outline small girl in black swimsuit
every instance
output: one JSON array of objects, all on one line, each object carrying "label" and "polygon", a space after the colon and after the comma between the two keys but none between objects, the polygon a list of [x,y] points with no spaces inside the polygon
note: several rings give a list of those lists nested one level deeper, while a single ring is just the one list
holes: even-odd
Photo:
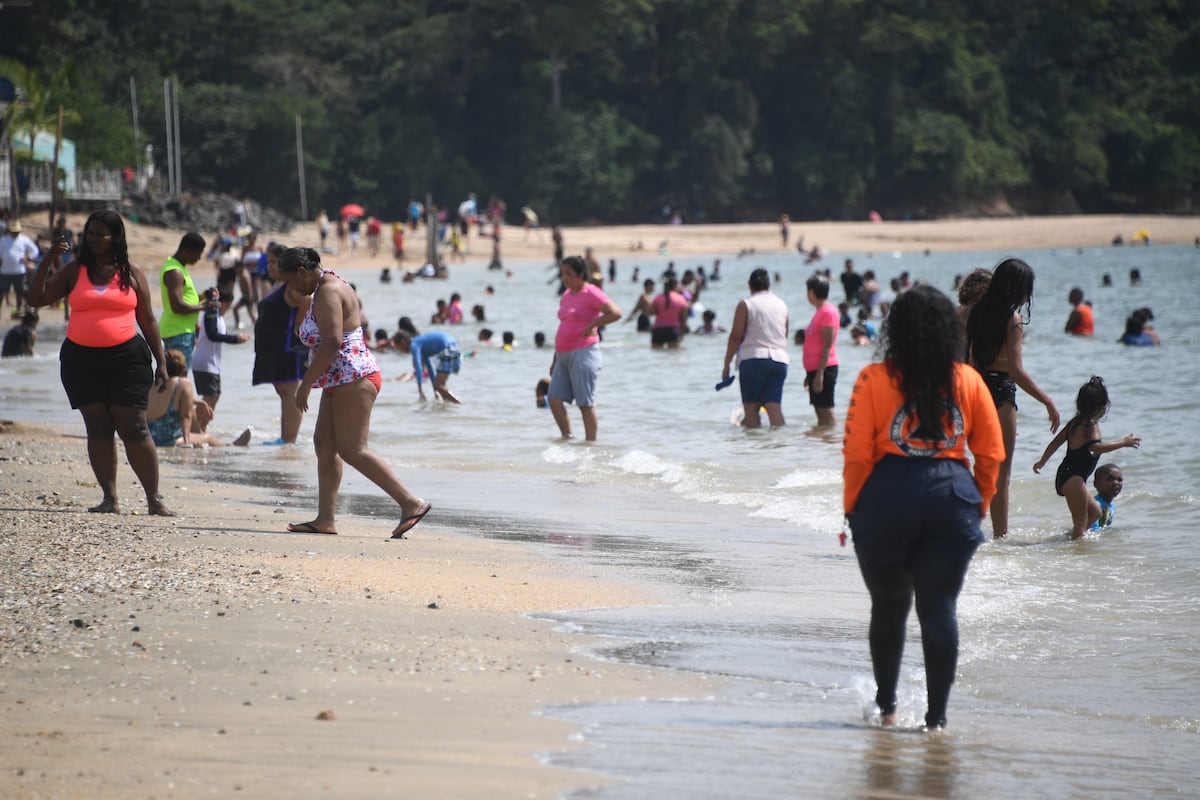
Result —
[{"label": "small girl in black swimsuit", "polygon": [[1037,474],[1057,449],[1066,442],[1067,451],[1057,472],[1055,482],[1057,493],[1065,498],[1072,517],[1071,540],[1079,539],[1100,517],[1100,507],[1087,490],[1086,481],[1093,471],[1102,454],[1125,447],[1139,448],[1142,439],[1131,434],[1118,440],[1103,443],[1098,425],[1109,409],[1109,397],[1102,378],[1093,375],[1079,390],[1076,401],[1077,413],[1063,428],[1046,448],[1040,459],[1032,468]]}]

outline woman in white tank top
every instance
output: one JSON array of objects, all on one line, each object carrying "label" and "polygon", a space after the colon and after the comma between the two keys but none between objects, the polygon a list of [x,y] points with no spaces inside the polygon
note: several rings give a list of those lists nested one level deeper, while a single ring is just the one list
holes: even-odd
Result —
[{"label": "woman in white tank top", "polygon": [[751,273],[748,283],[751,295],[737,304],[725,354],[722,378],[729,378],[732,361],[736,355],[744,414],[744,425],[747,429],[761,427],[759,408],[765,408],[771,427],[785,425],[781,407],[783,385],[786,379],[790,359],[788,352],[788,309],[786,303],[770,291],[770,278],[766,269],[758,268]]}]

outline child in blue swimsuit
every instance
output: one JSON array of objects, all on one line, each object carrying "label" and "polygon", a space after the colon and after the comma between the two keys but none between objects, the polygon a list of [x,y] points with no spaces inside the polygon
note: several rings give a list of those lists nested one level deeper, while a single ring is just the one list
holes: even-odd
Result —
[{"label": "child in blue swimsuit", "polygon": [[1100,509],[1100,515],[1098,519],[1089,530],[1101,530],[1112,525],[1115,514],[1115,498],[1121,493],[1123,486],[1123,475],[1121,469],[1114,464],[1106,463],[1097,468],[1094,479],[1094,486],[1097,491],[1094,498]]},{"label": "child in blue swimsuit", "polygon": [[1057,449],[1066,443],[1067,451],[1056,475],[1055,483],[1058,494],[1065,497],[1072,516],[1071,540],[1079,539],[1101,517],[1101,506],[1088,494],[1086,483],[1102,454],[1124,447],[1139,448],[1141,439],[1131,434],[1118,440],[1103,442],[1098,425],[1109,409],[1109,398],[1102,378],[1093,375],[1080,389],[1077,395],[1077,413],[1063,428],[1047,447],[1038,462],[1032,467],[1037,474]]}]

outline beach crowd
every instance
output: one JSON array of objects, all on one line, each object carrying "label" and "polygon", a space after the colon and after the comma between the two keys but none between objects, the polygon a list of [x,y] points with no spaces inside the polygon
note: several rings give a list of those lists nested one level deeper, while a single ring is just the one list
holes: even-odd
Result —
[{"label": "beach crowd", "polygon": [[[691,336],[726,336],[718,391],[738,382],[743,428],[784,426],[783,392],[796,346],[817,434],[837,434],[838,345],[876,347],[876,361],[854,377],[842,433],[846,522],[872,602],[869,637],[881,725],[896,722],[896,690],[909,608],[915,604],[922,632],[928,687],[927,728],[943,729],[958,649],[955,603],[988,517],[995,538],[1006,537],[1019,390],[1045,408],[1051,439],[1034,472],[1065,446],[1054,489],[1067,503],[1072,540],[1111,524],[1123,480],[1120,467],[1100,457],[1142,443],[1133,433],[1105,441],[1098,426],[1110,406],[1103,376],[1082,376],[1074,414],[1064,425],[1057,405],[1023,366],[1022,347],[1035,286],[1033,267],[1014,257],[958,277],[955,300],[904,272],[890,279],[887,302],[878,276],[846,259],[835,277],[816,245],[797,250],[814,272],[805,280],[806,309],[792,309],[772,290],[781,277],[755,267],[725,327],[720,310],[704,305],[706,288],[721,278],[719,258],[712,265],[627,277],[638,294],[627,314],[612,298],[620,279],[615,258],[605,268],[591,248],[568,256],[561,230],[553,228],[547,293],[558,292],[558,330],[533,332],[533,346],[549,349],[547,375],[530,376],[538,406],[548,407],[562,439],[574,438],[569,405],[579,409],[585,442],[598,441],[604,329],[634,322],[652,350],[677,351]],[[356,254],[363,233],[367,257],[378,257],[384,224],[358,207],[345,206],[334,223],[323,210],[318,218],[319,249],[267,241],[243,218],[214,235],[186,232],[152,279],[129,259],[124,222],[116,211],[91,213],[78,237],[60,220],[40,245],[10,219],[0,235],[0,309],[10,304],[16,324],[4,335],[4,357],[31,356],[37,349],[38,308],[66,305],[70,311],[60,356],[63,388],[86,426],[88,457],[102,494],[92,513],[119,513],[117,437],[144,491],[149,514],[173,515],[158,487],[158,447],[223,447],[209,431],[222,390],[221,349],[251,343],[255,354],[251,384],[271,386],[279,401],[280,431],[261,445],[296,445],[303,415],[315,410],[314,446],[318,487],[316,516],[286,528],[300,534],[333,535],[343,467],[348,463],[396,501],[398,521],[389,536],[402,539],[432,510],[432,503],[409,489],[368,445],[372,410],[383,380],[376,353],[392,350],[411,357],[411,368],[397,378],[414,382],[421,402],[460,403],[448,382],[463,369],[464,345],[453,332],[467,320],[487,321],[482,301],[467,311],[457,291],[436,303],[424,334],[413,321],[416,309],[398,319],[395,329],[370,327],[357,288],[322,262],[336,247]],[[482,212],[471,194],[451,219],[414,201],[392,230],[393,258],[405,281],[449,279],[449,265],[469,252],[472,239],[490,244],[489,270],[504,270],[501,254],[505,205],[494,197]],[[1069,291],[1064,336],[1095,336],[1096,316],[1081,287]],[[1132,347],[1160,345],[1150,308],[1131,308],[1120,343]],[[438,227],[420,268],[404,272],[405,241],[423,225]],[[523,208],[525,237],[542,234],[536,211]],[[791,221],[784,215],[780,228],[783,249],[791,249]],[[481,327],[477,346],[493,345],[493,331]],[[503,331],[500,347],[516,346],[515,331]],[[248,428],[232,444],[255,443]],[[391,282],[391,267],[384,267],[378,280]]]}]

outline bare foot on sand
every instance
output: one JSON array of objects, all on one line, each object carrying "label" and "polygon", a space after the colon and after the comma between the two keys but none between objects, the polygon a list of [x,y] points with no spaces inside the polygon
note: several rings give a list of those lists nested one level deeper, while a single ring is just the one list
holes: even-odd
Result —
[{"label": "bare foot on sand", "polygon": [[88,513],[108,513],[119,514],[120,510],[119,505],[115,497],[105,497],[100,504],[88,508]]},{"label": "bare foot on sand", "polygon": [[148,514],[156,516],[175,517],[176,513],[167,507],[161,495],[156,495],[148,500]]}]

